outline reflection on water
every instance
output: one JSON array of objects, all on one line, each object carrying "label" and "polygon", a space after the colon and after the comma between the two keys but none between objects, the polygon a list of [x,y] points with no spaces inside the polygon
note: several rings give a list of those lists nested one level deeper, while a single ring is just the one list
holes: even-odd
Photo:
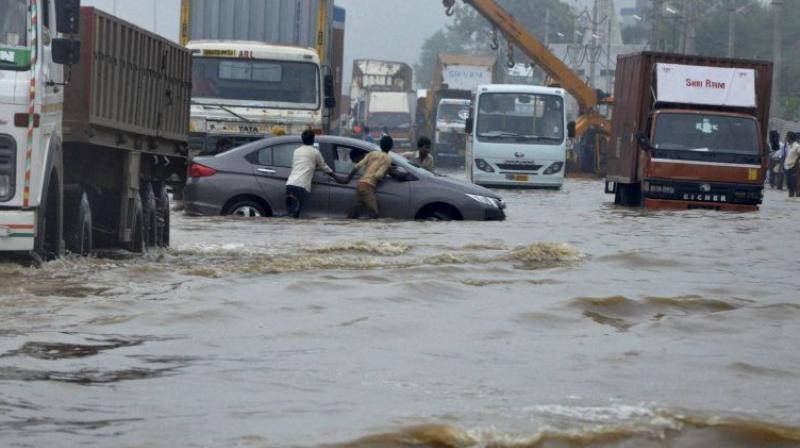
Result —
[{"label": "reflection on water", "polygon": [[174,216],[173,248],[140,256],[113,251],[88,259],[70,257],[38,267],[0,261],[0,434],[5,446],[253,446],[590,447],[799,446],[800,340],[796,238],[785,238],[800,216],[800,204],[768,192],[768,202],[760,213],[666,212],[613,208],[598,181],[572,180],[560,191],[504,191],[510,220],[500,223],[468,223],[247,220]]}]

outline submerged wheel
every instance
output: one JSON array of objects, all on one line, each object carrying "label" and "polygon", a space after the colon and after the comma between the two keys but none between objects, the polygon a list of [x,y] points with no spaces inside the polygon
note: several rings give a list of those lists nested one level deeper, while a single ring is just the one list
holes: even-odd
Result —
[{"label": "submerged wheel", "polygon": [[617,184],[617,190],[615,196],[615,203],[619,205],[630,207],[637,207],[641,205],[641,184]]},{"label": "submerged wheel", "polygon": [[144,234],[147,247],[155,247],[159,238],[157,235],[158,229],[158,214],[156,198],[150,183],[145,183],[142,191],[141,191],[144,220]]},{"label": "submerged wheel", "polygon": [[37,220],[34,253],[41,259],[45,261],[49,261],[57,258],[62,255],[62,248],[63,228],[61,224],[63,213],[62,203],[63,199],[63,189],[58,175],[54,169],[50,176],[46,193],[42,197],[37,215]]},{"label": "submerged wheel", "polygon": [[245,200],[236,203],[229,207],[227,215],[248,218],[258,218],[267,216],[263,207],[259,204],[253,201]]},{"label": "submerged wheel", "polygon": [[90,203],[87,194],[78,188],[65,191],[65,229],[66,249],[71,253],[83,256],[90,256],[94,248],[93,227],[93,221]]},{"label": "submerged wheel", "polygon": [[156,189],[157,193],[157,226],[156,245],[159,247],[169,247],[170,241],[170,210],[169,197],[167,191],[166,185],[161,185]]}]

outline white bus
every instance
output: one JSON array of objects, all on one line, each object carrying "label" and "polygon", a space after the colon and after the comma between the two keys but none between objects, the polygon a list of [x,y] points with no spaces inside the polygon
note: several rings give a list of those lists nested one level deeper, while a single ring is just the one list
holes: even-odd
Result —
[{"label": "white bus", "polygon": [[522,85],[482,85],[477,90],[473,108],[467,124],[467,158],[466,169],[468,179],[474,183],[485,186],[512,186],[550,188],[561,188],[564,179],[566,159],[566,132],[565,93],[564,89]]}]

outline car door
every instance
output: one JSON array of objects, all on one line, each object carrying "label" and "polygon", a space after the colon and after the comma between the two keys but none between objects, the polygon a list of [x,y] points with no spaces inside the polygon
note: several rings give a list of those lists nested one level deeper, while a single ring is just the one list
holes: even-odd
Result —
[{"label": "car door", "polygon": [[[381,218],[408,219],[410,214],[409,206],[410,202],[410,186],[408,182],[400,182],[388,176],[381,182],[376,190],[380,215]],[[356,189],[361,174],[357,174],[349,184],[340,184],[330,181],[330,204],[329,208],[331,217],[338,218],[344,218],[348,217],[356,202]],[[334,171],[340,175],[346,175],[351,172],[355,164],[353,158],[366,153],[365,149],[355,146],[343,144],[333,144],[323,147],[323,154]]]},{"label": "car door", "polygon": [[[254,174],[258,180],[261,188],[273,208],[273,213],[278,216],[285,216],[287,212],[285,201],[286,182],[290,174],[294,152],[301,145],[297,143],[283,143],[264,148],[258,152],[257,163],[254,167]],[[301,217],[306,218],[328,217],[328,204],[330,189],[328,185],[322,182],[322,174],[317,171],[312,184],[312,191],[306,201]]]}]

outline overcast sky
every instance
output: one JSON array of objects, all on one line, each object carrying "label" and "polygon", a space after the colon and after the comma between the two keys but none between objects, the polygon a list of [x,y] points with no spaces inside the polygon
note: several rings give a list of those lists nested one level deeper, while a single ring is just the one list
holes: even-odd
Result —
[{"label": "overcast sky", "polygon": [[[347,9],[347,21],[345,51],[345,82],[349,80],[353,59],[366,58],[384,59],[405,62],[412,64],[416,61],[418,53],[424,39],[446,24],[447,20],[440,0],[335,0],[335,4]],[[115,4],[117,15],[140,26],[157,32],[173,40],[178,40],[180,0],[83,0],[82,4],[86,6],[94,6],[109,12],[114,12]]]}]

